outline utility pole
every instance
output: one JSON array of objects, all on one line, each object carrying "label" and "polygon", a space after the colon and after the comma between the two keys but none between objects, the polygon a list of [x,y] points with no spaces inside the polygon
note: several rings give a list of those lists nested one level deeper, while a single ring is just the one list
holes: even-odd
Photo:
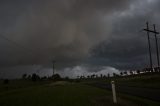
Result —
[{"label": "utility pole", "polygon": [[149,53],[150,63],[150,67],[152,70],[152,58],[151,51],[150,38],[149,34],[150,30],[149,29],[148,22],[146,22],[146,24],[147,28],[143,30],[147,32],[148,41]]},{"label": "utility pole", "polygon": [[155,41],[156,46],[157,58],[158,68],[160,66],[159,57],[158,43],[157,34],[158,34],[160,33],[156,31],[155,24],[153,26],[154,30],[150,30],[149,27],[148,21],[147,24],[146,22],[147,28],[146,29],[142,29],[147,32],[148,40],[149,51],[150,61],[150,66],[151,70],[153,66],[152,65],[152,57],[151,52],[150,39],[149,33],[154,33],[155,35],[154,34],[155,38],[156,43]]},{"label": "utility pole", "polygon": [[156,47],[157,56],[158,68],[160,66],[159,59],[159,54],[158,43],[157,34],[159,34],[159,32],[156,32],[155,24],[153,24],[154,29],[155,39],[156,43],[155,41]]},{"label": "utility pole", "polygon": [[55,73],[55,62],[57,62],[53,60],[52,62],[53,66],[52,65],[53,71],[53,76]]}]

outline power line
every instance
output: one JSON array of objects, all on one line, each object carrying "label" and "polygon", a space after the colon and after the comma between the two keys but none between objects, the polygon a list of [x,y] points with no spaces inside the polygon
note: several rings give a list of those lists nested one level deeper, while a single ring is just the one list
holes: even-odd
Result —
[{"label": "power line", "polygon": [[24,50],[26,50],[22,52],[26,52],[24,53],[29,52],[27,54],[34,56],[33,55],[33,51],[30,49],[21,45],[14,41],[2,35],[0,35],[0,39],[1,38],[11,43],[11,44],[15,44],[13,45],[15,46]]}]

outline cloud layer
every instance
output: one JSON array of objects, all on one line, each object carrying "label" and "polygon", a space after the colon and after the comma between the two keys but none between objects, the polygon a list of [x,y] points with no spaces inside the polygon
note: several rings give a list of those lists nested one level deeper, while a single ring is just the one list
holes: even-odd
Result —
[{"label": "cloud layer", "polygon": [[65,70],[57,71],[57,73],[59,73],[62,77],[77,78],[79,76],[83,76],[85,77],[90,76],[94,74],[94,75],[98,75],[99,78],[101,74],[107,76],[108,76],[108,73],[111,77],[113,74],[114,73],[119,74],[120,72],[119,70],[112,67],[106,66],[101,67],[99,68],[95,68],[94,66],[94,72],[93,69],[92,71],[93,67],[81,66],[75,66],[71,68],[70,67],[68,68],[63,69]]},{"label": "cloud layer", "polygon": [[[129,9],[123,10],[125,11],[118,12],[114,14],[113,23],[114,28],[111,33],[111,35],[108,39],[111,41],[101,43],[94,51],[94,53],[95,59],[99,60],[100,64],[104,62],[104,58],[106,58],[105,62],[107,63],[105,64],[122,69],[134,69],[148,67],[149,65],[148,44],[146,33],[141,30],[146,27],[146,21],[149,21],[150,26],[149,26],[152,31],[153,27],[153,24],[156,24],[156,27],[159,32],[160,25],[160,21],[159,23],[158,16],[160,19],[159,12],[159,6],[160,2],[157,0],[143,0],[141,1],[137,1],[131,4]],[[153,34],[150,34],[151,39],[152,53],[154,66],[157,66],[156,54],[155,47],[155,40]]]},{"label": "cloud layer", "polygon": [[[15,42],[19,45],[23,46],[23,48],[19,47],[14,48],[14,45],[11,46],[11,49],[3,50],[5,54],[3,57],[4,58],[1,64],[34,64],[38,63],[39,64],[44,63],[51,62],[52,59],[63,62],[70,61],[70,62],[79,61],[89,56],[90,55],[90,51],[94,46],[107,39],[112,28],[112,22],[110,22],[110,17],[103,17],[105,16],[121,10],[126,9],[129,2],[128,0],[124,0],[118,3],[117,0],[66,0],[40,0],[30,1],[18,0],[16,1],[5,1],[1,3],[1,9],[0,14],[3,16],[0,21],[3,21],[4,26],[1,26],[2,29],[1,34],[11,40]],[[8,48],[8,46],[5,41],[1,48]],[[10,41],[7,43],[11,43]]]},{"label": "cloud layer", "polygon": [[[145,22],[149,21],[151,29],[154,22],[157,26],[158,32],[160,28],[160,24],[159,20],[160,16],[159,10],[160,0],[117,0],[49,0],[7,0],[1,0],[0,3],[0,49],[0,67],[5,66],[9,67],[13,66],[18,65],[18,67],[23,66],[27,67],[34,64],[40,65],[51,65],[51,60],[56,60],[56,68],[61,67],[78,66],[83,63],[98,66],[109,66],[114,67],[118,69],[134,69],[146,67],[149,65],[148,56],[147,40],[146,33],[141,30],[145,27]],[[153,37],[151,37],[153,60],[154,66],[156,66],[155,42]],[[72,68],[69,69],[73,70]]]}]

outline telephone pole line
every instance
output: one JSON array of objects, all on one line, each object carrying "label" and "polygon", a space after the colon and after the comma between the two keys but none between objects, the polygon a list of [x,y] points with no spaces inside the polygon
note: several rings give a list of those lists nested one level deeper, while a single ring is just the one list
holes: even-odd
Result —
[{"label": "telephone pole line", "polygon": [[158,43],[157,34],[159,34],[159,32],[156,32],[155,24],[153,24],[154,29],[155,39],[156,43],[155,41],[156,47],[157,56],[158,68],[160,64],[159,63],[159,54]]},{"label": "telephone pole line", "polygon": [[52,62],[53,66],[52,65],[53,71],[53,76],[55,73],[55,62],[57,62],[53,60]]},{"label": "telephone pole line", "polygon": [[142,29],[147,32],[148,40],[149,53],[150,61],[150,68],[152,69],[153,68],[152,61],[151,47],[150,41],[150,37],[149,33],[154,33],[155,35],[154,34],[155,38],[155,42],[156,48],[157,58],[158,68],[160,65],[159,58],[159,54],[158,43],[157,34],[158,34],[160,33],[156,31],[155,24],[153,26],[154,30],[150,30],[149,27],[149,23],[148,22],[146,23],[147,27],[146,29]]},{"label": "telephone pole line", "polygon": [[150,32],[148,22],[146,22],[146,26],[147,28],[143,30],[147,32],[148,42],[149,52],[150,64],[150,65],[151,70],[153,66],[152,63],[152,58],[151,49],[150,38],[149,34]]}]

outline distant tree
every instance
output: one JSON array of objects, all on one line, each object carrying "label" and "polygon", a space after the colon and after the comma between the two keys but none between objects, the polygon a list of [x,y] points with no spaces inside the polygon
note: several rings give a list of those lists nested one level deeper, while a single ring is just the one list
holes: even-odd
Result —
[{"label": "distant tree", "polygon": [[54,80],[61,80],[61,76],[58,74],[54,74],[53,77]]},{"label": "distant tree", "polygon": [[2,82],[5,84],[9,84],[9,80],[7,79],[6,79]]},{"label": "distant tree", "polygon": [[95,74],[94,75],[93,73],[92,78],[95,78]]},{"label": "distant tree", "polygon": [[160,67],[157,67],[157,72],[160,72]]},{"label": "distant tree", "polygon": [[98,78],[98,75],[95,75],[96,78]]},{"label": "distant tree", "polygon": [[106,75],[103,75],[102,79],[103,78],[107,78]]},{"label": "distant tree", "polygon": [[44,80],[47,80],[47,77],[45,76],[40,79]]},{"label": "distant tree", "polygon": [[87,78],[89,79],[90,77],[88,74]]},{"label": "distant tree", "polygon": [[84,78],[82,77],[84,76],[80,76],[80,79]]},{"label": "distant tree", "polygon": [[130,75],[133,75],[133,71],[130,71]]},{"label": "distant tree", "polygon": [[160,71],[160,67],[157,67],[158,71],[159,73]]},{"label": "distant tree", "polygon": [[68,77],[63,78],[68,81],[69,80],[71,79]]},{"label": "distant tree", "polygon": [[158,70],[156,66],[154,69],[153,67],[154,71],[154,72],[158,72]]},{"label": "distant tree", "polygon": [[113,77],[116,77],[116,73],[113,73]]},{"label": "distant tree", "polygon": [[90,77],[92,80],[93,76],[93,75],[91,75]]},{"label": "distant tree", "polygon": [[93,73],[91,76],[92,80],[95,76]]},{"label": "distant tree", "polygon": [[66,81],[71,82],[76,81],[72,79],[71,80],[68,76],[63,79]]},{"label": "distant tree", "polygon": [[143,73],[146,73],[146,68],[145,68],[141,70]]},{"label": "distant tree", "polygon": [[123,76],[123,72],[120,72],[120,75]]},{"label": "distant tree", "polygon": [[125,75],[128,75],[127,71],[126,71],[122,73]]},{"label": "distant tree", "polygon": [[107,76],[108,76],[109,79],[110,75],[109,72]]},{"label": "distant tree", "polygon": [[34,81],[40,80],[40,78],[37,74],[33,73],[31,78],[33,82]]},{"label": "distant tree", "polygon": [[101,73],[100,78],[103,78],[103,75]]},{"label": "distant tree", "polygon": [[150,71],[152,74],[154,69],[152,67],[151,69],[150,67]]},{"label": "distant tree", "polygon": [[31,79],[31,75],[27,75],[29,76],[26,78],[30,80]]},{"label": "distant tree", "polygon": [[140,74],[140,70],[136,70],[137,74]]},{"label": "distant tree", "polygon": [[26,79],[27,78],[27,74],[23,74],[22,77],[22,79]]},{"label": "distant tree", "polygon": [[31,77],[32,79],[32,81],[36,81],[36,74],[35,73],[31,75],[33,76]]}]

